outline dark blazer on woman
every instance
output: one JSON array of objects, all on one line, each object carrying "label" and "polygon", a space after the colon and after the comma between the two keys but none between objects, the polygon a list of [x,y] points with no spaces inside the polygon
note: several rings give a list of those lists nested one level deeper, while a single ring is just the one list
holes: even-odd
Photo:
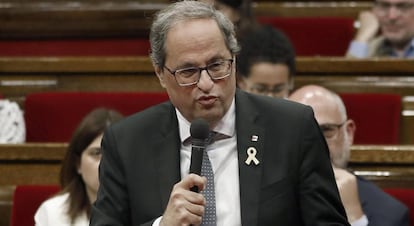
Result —
[{"label": "dark blazer on woman", "polygon": [[[280,99],[252,95],[238,90],[235,96],[237,144],[239,164],[239,184],[240,192],[242,225],[249,226],[338,226],[349,225],[337,190],[326,143],[313,116],[313,112],[310,107]],[[100,167],[100,186],[97,200],[92,209],[91,225],[151,225],[156,218],[162,215],[168,203],[170,193],[174,184],[180,181],[180,142],[177,117],[173,106],[169,101],[136,114],[116,124],[106,131],[103,140],[103,155]],[[255,147],[257,151],[256,157],[261,162],[257,165],[245,163],[248,147]],[[252,135],[258,136],[258,141],[252,141]]]}]

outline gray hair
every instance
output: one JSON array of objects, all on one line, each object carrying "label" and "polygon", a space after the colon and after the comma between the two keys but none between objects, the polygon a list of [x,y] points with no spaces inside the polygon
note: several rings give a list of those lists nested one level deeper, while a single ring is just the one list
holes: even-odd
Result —
[{"label": "gray hair", "polygon": [[214,9],[211,5],[196,1],[182,1],[180,2],[173,3],[157,13],[150,30],[150,35],[151,51],[150,56],[154,64],[159,66],[162,68],[165,64],[166,57],[165,46],[166,36],[169,30],[176,24],[181,21],[196,19],[212,19],[216,21],[222,33],[227,48],[228,48],[232,55],[236,55],[240,49],[235,36],[234,26],[230,20],[220,12]]}]

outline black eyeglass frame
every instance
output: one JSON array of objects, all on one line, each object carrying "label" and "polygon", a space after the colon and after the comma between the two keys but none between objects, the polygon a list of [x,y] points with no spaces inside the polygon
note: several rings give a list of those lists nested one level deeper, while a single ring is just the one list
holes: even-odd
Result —
[{"label": "black eyeglass frame", "polygon": [[[199,81],[201,76],[201,72],[205,70],[211,79],[214,81],[220,80],[225,78],[231,75],[233,67],[232,66],[234,59],[224,59],[209,64],[204,67],[190,67],[182,68],[174,70],[169,69],[168,67],[164,65],[164,68],[168,70],[168,71],[175,79],[178,85],[183,86],[189,86],[197,84]],[[197,72],[198,77],[194,82],[188,83],[180,83],[177,79],[176,73],[179,72],[188,70],[192,70],[193,69],[198,69],[198,74]],[[223,76],[217,77],[213,77],[210,73],[208,68],[213,66],[218,63],[223,63],[225,62],[229,62],[229,69],[230,69],[229,73],[228,73]]]},{"label": "black eyeglass frame", "polygon": [[[346,124],[347,120],[346,119],[343,123],[337,124],[330,123],[324,124],[319,125],[320,129],[324,135],[325,137],[327,139],[335,137],[338,133],[340,128]],[[335,130],[334,134],[333,135],[328,137],[326,136],[325,135],[327,130],[328,131],[330,130]]]}]

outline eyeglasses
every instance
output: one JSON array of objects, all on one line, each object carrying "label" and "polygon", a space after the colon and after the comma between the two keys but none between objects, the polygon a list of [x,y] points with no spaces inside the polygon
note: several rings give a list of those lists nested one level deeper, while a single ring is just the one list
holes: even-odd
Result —
[{"label": "eyeglasses", "polygon": [[288,89],[290,88],[288,84],[279,84],[273,87],[270,87],[266,85],[262,84],[252,84],[250,87],[251,92],[262,95],[268,95],[274,97],[282,97],[284,93],[283,92]]},{"label": "eyeglasses", "polygon": [[340,128],[344,125],[346,121],[340,124],[333,124],[327,123],[329,124],[323,124],[319,125],[320,128],[323,134],[326,139],[330,139],[336,137]]},{"label": "eyeglasses", "polygon": [[414,3],[408,2],[401,2],[393,4],[388,2],[382,1],[375,1],[375,5],[374,7],[380,15],[386,15],[393,6],[397,12],[401,14],[404,14],[408,12],[414,7]]},{"label": "eyeglasses", "polygon": [[181,86],[190,86],[198,83],[201,76],[201,72],[205,69],[212,80],[215,81],[228,77],[232,72],[232,67],[233,59],[226,59],[224,60],[220,60],[210,64],[204,67],[190,67],[179,69],[173,71],[164,65],[164,67],[174,76],[177,83]]}]

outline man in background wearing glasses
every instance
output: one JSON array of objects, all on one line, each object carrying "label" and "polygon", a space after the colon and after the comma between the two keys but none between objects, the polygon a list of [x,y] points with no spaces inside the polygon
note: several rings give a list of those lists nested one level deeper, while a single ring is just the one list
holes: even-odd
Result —
[{"label": "man in background wearing glasses", "polygon": [[340,193],[349,221],[352,226],[409,226],[409,216],[407,207],[383,191],[371,182],[356,176],[346,170],[351,148],[353,141],[356,126],[353,120],[347,118],[346,109],[343,102],[339,96],[331,91],[319,86],[313,85],[308,85],[300,88],[290,95],[289,99],[312,107],[314,111],[316,119],[326,139],[330,153],[332,164],[334,168],[335,176]]},{"label": "man in background wearing glasses", "polygon": [[252,30],[246,34],[240,44],[241,50],[237,57],[237,83],[240,88],[251,93],[273,97],[287,98],[293,86],[293,78],[296,71],[295,60],[295,54],[293,46],[288,38],[283,32],[268,25],[264,25]]},{"label": "man in background wearing glasses", "polygon": [[359,22],[360,26],[358,31],[348,50],[347,56],[359,58],[376,57],[414,58],[414,0],[375,0],[373,10],[361,12],[359,16]]}]

